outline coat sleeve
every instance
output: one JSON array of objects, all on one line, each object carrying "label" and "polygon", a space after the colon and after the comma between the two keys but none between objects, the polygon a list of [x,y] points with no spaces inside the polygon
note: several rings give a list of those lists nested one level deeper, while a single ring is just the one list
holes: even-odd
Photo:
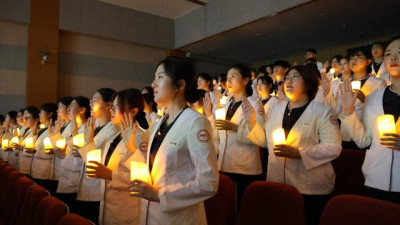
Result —
[{"label": "coat sleeve", "polygon": [[[242,119],[241,119],[238,125],[237,136],[236,134],[237,139],[235,139],[239,142],[246,144],[254,144],[259,146],[261,145],[256,144],[249,139],[248,140],[249,130],[247,123],[244,118]],[[256,124],[260,125],[259,126],[259,127],[263,127],[265,123],[265,111],[264,107],[261,102],[257,101],[251,106],[254,108],[255,114]]]},{"label": "coat sleeve", "polygon": [[340,154],[342,149],[341,146],[341,137],[340,135],[336,117],[332,115],[330,108],[327,108],[318,120],[319,120],[319,124],[317,130],[318,133],[319,143],[314,145],[299,148],[299,152],[306,169],[309,170],[324,164],[328,163],[337,158]]},{"label": "coat sleeve", "polygon": [[362,114],[362,123],[359,119],[355,111],[349,116],[343,120],[341,124],[343,128],[347,130],[350,135],[352,139],[357,145],[360,148],[365,148],[371,145],[372,141],[372,135],[369,123],[368,122],[368,112],[369,98],[367,97],[365,106],[364,110]]},{"label": "coat sleeve", "polygon": [[169,184],[159,190],[159,196],[161,208],[164,212],[170,212],[192,206],[206,200],[216,194],[218,187],[219,178],[217,160],[213,142],[211,126],[208,120],[204,117],[199,117],[192,122],[187,133],[187,150],[190,155],[191,162],[186,163],[193,163],[196,171],[196,175],[194,179],[186,183],[177,183]]}]

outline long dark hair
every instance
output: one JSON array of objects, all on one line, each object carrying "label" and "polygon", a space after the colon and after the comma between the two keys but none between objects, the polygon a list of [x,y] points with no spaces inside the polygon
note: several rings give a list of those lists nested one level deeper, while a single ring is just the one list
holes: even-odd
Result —
[{"label": "long dark hair", "polygon": [[143,129],[147,129],[150,127],[149,126],[145,117],[144,108],[144,98],[140,90],[136,89],[126,89],[116,93],[114,96],[114,100],[117,96],[118,98],[118,106],[120,110],[125,112],[134,108],[138,108],[138,111],[135,117],[135,119]]},{"label": "long dark hair", "polygon": [[52,113],[52,114],[51,118],[54,123],[57,119],[57,110],[58,108],[56,104],[54,103],[46,103],[42,105],[40,109],[46,112],[47,113]]},{"label": "long dark hair", "polygon": [[89,99],[83,96],[76,96],[78,97],[74,97],[73,100],[75,100],[78,104],[80,107],[84,107],[86,109],[85,114],[85,118],[87,119],[89,118],[91,113],[90,112],[90,103]]},{"label": "long dark hair", "polygon": [[260,80],[264,85],[271,85],[270,91],[270,95],[274,90],[273,85],[273,80],[270,76],[266,75],[262,75],[264,76],[259,77],[257,81],[257,84]]},{"label": "long dark hair", "polygon": [[186,100],[190,103],[196,102],[196,98],[194,96],[196,95],[197,83],[195,77],[195,71],[193,65],[187,59],[179,57],[173,56],[169,56],[163,60],[158,63],[157,67],[163,64],[165,71],[166,75],[172,79],[173,85],[178,86],[178,81],[183,80],[185,81],[185,91],[184,95]]},{"label": "long dark hair", "polygon": [[100,88],[102,89],[98,89],[97,91],[101,96],[103,101],[106,102],[112,102],[112,99],[116,92],[115,90],[108,88]]},{"label": "long dark hair", "polygon": [[150,106],[152,111],[155,112],[157,112],[157,104],[154,100],[154,94],[149,92],[144,94],[143,95],[144,99],[149,106]]},{"label": "long dark hair", "polygon": [[238,70],[244,80],[244,78],[249,78],[249,79],[246,85],[246,92],[247,96],[251,96],[253,94],[251,78],[251,71],[249,67],[247,65],[243,64],[234,64],[236,65],[232,65],[229,69],[234,69]]}]

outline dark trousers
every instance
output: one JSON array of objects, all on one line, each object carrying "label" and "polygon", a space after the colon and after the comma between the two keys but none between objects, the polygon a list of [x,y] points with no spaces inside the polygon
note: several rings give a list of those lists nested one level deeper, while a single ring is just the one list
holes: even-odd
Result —
[{"label": "dark trousers", "polygon": [[268,148],[261,148],[260,146],[259,150],[260,148],[260,154],[262,166],[262,170],[261,179],[265,181],[267,177],[268,160],[269,152],[268,153]]},{"label": "dark trousers", "polygon": [[76,201],[77,193],[56,193],[55,196],[56,197],[60,199],[63,202],[68,205],[69,209],[70,212],[74,212],[76,205]]},{"label": "dark trousers", "polygon": [[250,175],[238,174],[234,173],[220,172],[220,173],[230,177],[234,182],[236,184],[237,194],[237,210],[239,210],[241,202],[242,199],[246,189],[252,182],[261,180],[261,175]]},{"label": "dark trousers", "polygon": [[58,182],[59,181],[51,180],[38,179],[32,178],[32,179],[36,184],[41,186],[45,188],[45,189],[49,191],[51,196],[54,196],[57,188]]},{"label": "dark trousers", "polygon": [[86,201],[81,201],[77,200],[75,203],[74,213],[76,213],[88,219],[94,223],[96,224],[100,223],[98,222],[99,218],[100,202],[92,201],[94,202]]},{"label": "dark trousers", "polygon": [[393,192],[385,191],[373,188],[366,186],[366,196],[372,198],[378,199],[395,203],[400,204],[400,192]]},{"label": "dark trousers", "polygon": [[367,147],[362,149],[358,147],[356,143],[355,142],[351,140],[352,141],[342,141],[342,149],[351,149],[358,150],[367,151],[365,150],[369,149],[370,146]]},{"label": "dark trousers", "polygon": [[332,195],[302,195],[303,197],[303,201],[305,210],[307,225],[318,225],[320,220],[320,218],[327,202],[331,199]]}]

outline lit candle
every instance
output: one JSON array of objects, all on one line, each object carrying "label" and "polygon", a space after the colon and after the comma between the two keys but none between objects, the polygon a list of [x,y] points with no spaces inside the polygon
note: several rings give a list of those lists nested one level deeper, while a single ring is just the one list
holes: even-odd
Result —
[{"label": "lit candle", "polygon": [[378,130],[380,138],[384,138],[383,134],[388,133],[396,133],[396,127],[394,119],[394,116],[389,114],[384,115],[380,116],[377,119],[378,126]]},{"label": "lit candle", "polygon": [[335,69],[333,68],[331,68],[330,71],[331,74],[334,74],[335,73]]},{"label": "lit candle", "polygon": [[84,146],[85,143],[84,138],[84,134],[82,133],[80,134],[78,134],[73,137],[73,146],[76,146],[80,148]]},{"label": "lit candle", "polygon": [[11,140],[11,142],[15,144],[19,144],[19,138],[16,136],[14,136]]},{"label": "lit candle", "polygon": [[44,146],[45,150],[49,149],[53,149],[53,146],[51,142],[49,137],[46,137],[44,140]]},{"label": "lit candle", "polygon": [[217,109],[215,112],[216,121],[217,120],[225,120],[226,114],[226,110],[223,108],[219,108],[221,109]]},{"label": "lit candle", "polygon": [[65,149],[66,143],[66,142],[65,138],[63,138],[56,141],[56,147],[60,149]]},{"label": "lit candle", "polygon": [[[100,163],[101,161],[101,150],[99,149],[94,149],[96,150],[92,150],[87,153],[87,160],[86,164],[90,166],[97,166],[93,163],[89,163],[89,161],[95,161]],[[93,171],[95,170],[91,169],[88,168],[85,170],[89,171]]]},{"label": "lit candle", "polygon": [[221,100],[220,98],[220,103],[221,105],[225,105],[227,103],[228,99],[228,97],[226,96],[222,96]]},{"label": "lit candle", "polygon": [[29,149],[33,149],[34,147],[33,138],[32,137],[28,137],[27,139],[26,137],[25,144],[25,148]]},{"label": "lit candle", "polygon": [[6,149],[9,148],[9,139],[3,139],[2,142],[2,149]]},{"label": "lit candle", "polygon": [[273,136],[274,145],[280,145],[285,144],[286,140],[285,136],[285,132],[283,128],[279,128],[275,130],[274,130],[272,134]]},{"label": "lit candle", "polygon": [[39,126],[40,129],[44,129],[45,128],[45,124],[42,124],[42,122]]},{"label": "lit candle", "polygon": [[149,182],[149,171],[146,163],[141,162],[131,161],[131,180],[139,180],[147,182]]},{"label": "lit candle", "polygon": [[219,86],[218,88],[217,86],[217,90],[220,90],[223,89]]},{"label": "lit candle", "polygon": [[163,114],[161,110],[162,109],[158,109],[157,111],[157,115],[161,117],[163,116]]},{"label": "lit candle", "polygon": [[17,128],[17,135],[20,136],[20,128]]},{"label": "lit candle", "polygon": [[351,82],[352,90],[357,90],[361,89],[361,81],[353,81]]}]

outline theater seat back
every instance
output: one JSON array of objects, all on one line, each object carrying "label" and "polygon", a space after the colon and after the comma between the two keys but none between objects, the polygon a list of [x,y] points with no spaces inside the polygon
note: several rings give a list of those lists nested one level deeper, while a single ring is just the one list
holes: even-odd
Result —
[{"label": "theater seat back", "polygon": [[47,196],[49,197],[45,197],[39,202],[35,215],[34,214],[32,225],[56,225],[57,223],[61,218],[63,216],[68,213],[68,210],[66,205],[62,202],[56,198],[51,196]]}]

